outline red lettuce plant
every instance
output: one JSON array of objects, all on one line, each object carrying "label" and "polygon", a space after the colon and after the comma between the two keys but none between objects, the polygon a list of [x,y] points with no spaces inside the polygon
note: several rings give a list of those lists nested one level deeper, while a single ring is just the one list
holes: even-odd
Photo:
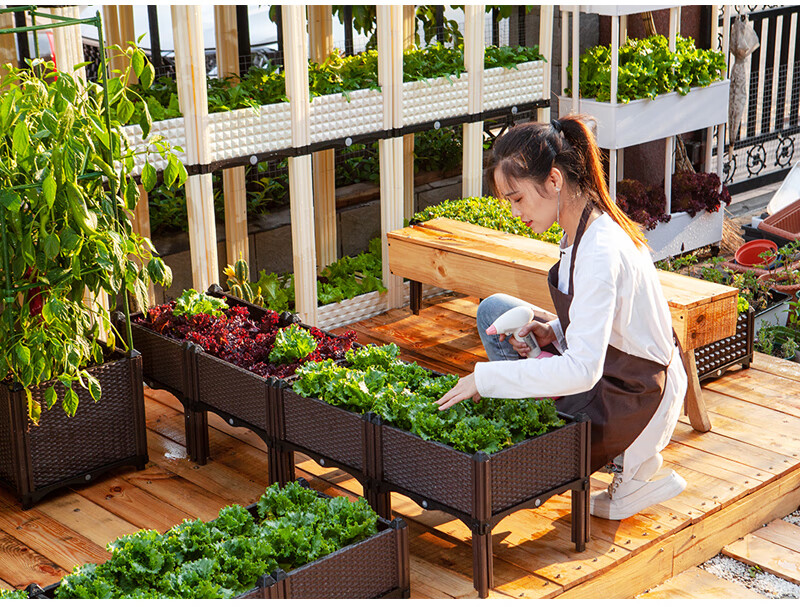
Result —
[{"label": "red lettuce plant", "polygon": [[660,222],[667,223],[671,217],[665,213],[666,199],[663,189],[663,184],[660,188],[653,186],[646,186],[638,180],[626,179],[617,183],[617,203],[623,211],[634,221],[640,224],[647,230],[654,228]]},{"label": "red lettuce plant", "polygon": [[722,202],[727,204],[731,202],[731,195],[724,185],[720,191],[720,179],[716,173],[702,173],[680,172],[673,175],[671,191],[673,212],[685,211],[692,217],[702,211],[713,213],[718,211]]},{"label": "red lettuce plant", "polygon": [[261,376],[290,377],[299,365],[308,361],[319,361],[327,359],[342,360],[345,352],[352,348],[356,335],[354,331],[347,331],[338,336],[326,334],[314,326],[308,330],[316,341],[316,348],[309,354],[298,360],[278,362],[270,362],[270,353],[273,349],[277,335],[282,326],[279,313],[268,309],[260,320],[251,319],[248,308],[236,306],[223,310],[223,315],[219,317],[204,313],[188,316],[174,313],[175,305],[174,301],[151,308],[146,315],[133,321],[163,335],[182,341],[190,341],[197,344],[210,354]]}]

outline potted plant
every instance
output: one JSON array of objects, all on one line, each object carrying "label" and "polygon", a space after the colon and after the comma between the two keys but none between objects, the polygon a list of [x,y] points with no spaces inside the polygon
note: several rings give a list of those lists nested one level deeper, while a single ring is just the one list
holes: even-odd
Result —
[{"label": "potted plant", "polygon": [[[84,83],[67,72],[56,72],[53,63],[35,59],[26,70],[7,65],[0,88],[4,93],[0,107],[0,227],[2,234],[0,361],[0,441],[10,448],[0,450],[0,480],[11,488],[27,508],[49,491],[69,483],[90,481],[97,473],[128,462],[142,467],[147,462],[140,356],[130,348],[129,333],[117,349],[118,338],[98,295],[123,293],[122,301],[127,307],[129,294],[144,305],[149,280],[168,284],[171,274],[146,240],[132,232],[129,214],[138,200],[138,189],[130,173],[137,150],[125,146],[118,123],[109,120],[108,108],[111,103],[122,114],[133,107],[123,86],[133,70],[144,83],[152,71],[141,50],[132,47],[124,51],[130,66],[104,86]],[[164,175],[166,183],[181,182],[186,174],[181,164],[161,146],[170,168]],[[155,181],[155,172],[148,163],[142,181]]]},{"label": "potted plant", "polygon": [[[793,301],[797,301],[797,294],[800,289],[800,263],[797,259],[800,248],[800,241],[790,241],[777,249],[774,269],[760,276],[759,280],[776,290],[790,295]],[[774,255],[770,251],[761,255],[766,260]]]},{"label": "potted plant", "polygon": [[756,346],[757,350],[765,354],[782,358],[792,361],[800,362],[800,332],[795,326],[776,326],[765,324],[758,331]]}]

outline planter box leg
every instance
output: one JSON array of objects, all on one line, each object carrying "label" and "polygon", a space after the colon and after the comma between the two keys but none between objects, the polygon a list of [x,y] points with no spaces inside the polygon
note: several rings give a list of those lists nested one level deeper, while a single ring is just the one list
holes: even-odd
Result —
[{"label": "planter box leg", "polygon": [[196,411],[189,403],[184,403],[186,440],[187,446],[187,454],[190,460],[202,465],[207,463],[209,455],[208,420],[206,411]]},{"label": "planter box leg", "polygon": [[483,533],[473,530],[472,536],[473,556],[473,581],[474,587],[477,591],[480,598],[486,598],[493,583],[493,561],[492,538],[491,531]]},{"label": "planter box leg", "polygon": [[388,520],[392,519],[391,493],[387,491],[382,491],[369,487],[369,484],[365,484],[364,489],[364,496],[368,503],[379,516]]},{"label": "planter box leg", "polygon": [[577,552],[583,552],[587,541],[589,541],[590,531],[589,505],[590,497],[590,493],[588,489],[588,478],[585,482],[584,489],[571,491],[571,515],[572,519],[571,528],[571,539],[575,544]]},{"label": "planter box leg", "polygon": [[280,486],[284,486],[289,483],[295,481],[294,451],[288,451],[274,447],[267,447],[268,459],[268,464],[269,484],[278,482]]},{"label": "planter box leg", "polygon": [[411,280],[409,283],[410,307],[413,314],[419,315],[422,301],[422,284],[418,281]]}]

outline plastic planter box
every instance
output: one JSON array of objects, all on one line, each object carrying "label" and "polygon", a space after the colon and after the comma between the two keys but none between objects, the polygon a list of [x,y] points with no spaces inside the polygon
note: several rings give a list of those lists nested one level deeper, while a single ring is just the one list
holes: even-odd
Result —
[{"label": "plastic planter box", "polygon": [[282,450],[304,452],[326,466],[337,466],[353,474],[364,486],[364,493],[371,505],[383,517],[391,515],[390,491],[396,491],[411,498],[424,508],[442,510],[458,516],[473,532],[474,584],[481,597],[486,597],[492,582],[492,556],[491,529],[505,516],[521,508],[539,506],[552,496],[572,489],[572,538],[578,551],[582,551],[589,536],[588,502],[589,490],[590,424],[588,418],[574,419],[564,415],[567,425],[540,436],[533,437],[491,455],[481,452],[471,455],[384,424],[379,416],[369,413],[362,416],[318,400],[299,396],[287,387],[274,413],[273,427],[278,429],[277,443]]},{"label": "plastic planter box", "polygon": [[[592,115],[597,121],[597,142],[599,147],[606,149],[620,149],[708,127],[726,122],[730,81],[725,80],[712,83],[708,86],[692,88],[687,95],[683,96],[676,92],[659,95],[654,100],[640,99],[624,103],[599,102],[594,99],[580,99],[579,104],[580,113]],[[573,97],[559,96],[559,116],[563,116],[573,111]]]},{"label": "plastic planter box", "polygon": [[[348,546],[289,572],[278,569],[270,575],[266,574],[259,578],[254,588],[234,597],[238,599],[356,599],[389,598],[408,598],[410,593],[409,541],[407,524],[401,519],[389,520],[378,518],[378,531],[375,535]],[[43,589],[34,583],[27,587],[30,598],[45,599],[54,598],[58,582]],[[247,508],[256,517],[256,504]]]},{"label": "plastic planter box", "polygon": [[754,322],[754,315],[751,309],[738,316],[737,320],[736,333],[732,336],[696,349],[695,354],[698,377],[700,381],[707,379],[721,376],[729,367],[735,364],[741,364],[743,368],[749,368],[753,358]]},{"label": "plastic planter box", "polygon": [[775,326],[786,326],[789,314],[789,305],[793,298],[788,294],[770,288],[769,292],[771,296],[772,302],[767,308],[754,314],[754,321],[753,332],[756,336],[762,325],[767,324]]},{"label": "plastic planter box", "polygon": [[450,447],[380,423],[378,418],[376,425],[375,453],[378,491],[387,495],[389,491],[396,491],[411,498],[424,508],[442,510],[457,516],[472,530],[473,560],[473,583],[481,598],[487,597],[493,578],[491,529],[503,518],[516,510],[539,506],[552,496],[572,490],[572,539],[578,552],[582,552],[589,537],[589,530],[590,420],[560,416],[568,422],[565,426],[526,440],[490,455],[480,452],[471,456]]},{"label": "plastic planter box", "polygon": [[26,510],[50,492],[64,486],[89,482],[103,472],[126,465],[133,465],[142,470],[148,461],[142,381],[142,358],[135,350],[128,355],[118,350],[112,359],[88,370],[100,381],[103,396],[95,404],[86,389],[78,385],[74,387],[80,400],[76,416],[68,417],[60,405],[65,389],[59,380],[48,382],[32,388],[34,398],[44,403],[44,391],[53,384],[60,400],[52,409],[43,408],[39,425],[29,424],[24,390],[0,382],[0,481],[16,495]]},{"label": "plastic planter box", "polygon": [[660,223],[652,229],[645,232],[645,236],[648,240],[648,244],[652,250],[651,257],[654,262],[673,256],[679,256],[687,252],[712,244],[719,243],[722,239],[724,208],[722,204],[716,213],[699,212],[692,219],[687,212],[677,212],[672,214],[669,223]]}]

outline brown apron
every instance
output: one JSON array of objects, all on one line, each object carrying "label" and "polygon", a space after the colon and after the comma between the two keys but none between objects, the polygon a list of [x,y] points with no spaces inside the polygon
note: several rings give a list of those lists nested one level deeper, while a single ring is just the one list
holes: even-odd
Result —
[{"label": "brown apron", "polygon": [[[591,472],[598,470],[630,446],[652,418],[662,400],[666,378],[666,365],[623,352],[609,345],[606,354],[602,377],[595,386],[586,392],[559,398],[555,403],[558,410],[571,415],[583,412],[589,416],[592,424],[591,437]],[[592,207],[589,203],[582,213],[575,238],[570,262],[568,294],[564,294],[558,288],[559,261],[549,270],[548,281],[551,296],[563,331],[567,330],[570,321],[569,311],[574,294],[573,283],[574,266],[577,253]]]}]

